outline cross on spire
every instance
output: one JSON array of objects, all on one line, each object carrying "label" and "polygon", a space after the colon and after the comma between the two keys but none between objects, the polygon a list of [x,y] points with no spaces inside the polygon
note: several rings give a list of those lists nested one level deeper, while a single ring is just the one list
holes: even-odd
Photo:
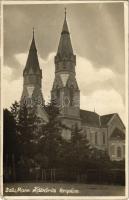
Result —
[{"label": "cross on spire", "polygon": [[66,7],[65,10],[65,15],[63,27],[62,29],[62,33],[69,33],[67,22],[66,17],[67,12],[66,11]]},{"label": "cross on spire", "polygon": [[67,9],[65,7],[65,20],[66,18],[67,10],[66,12]]}]

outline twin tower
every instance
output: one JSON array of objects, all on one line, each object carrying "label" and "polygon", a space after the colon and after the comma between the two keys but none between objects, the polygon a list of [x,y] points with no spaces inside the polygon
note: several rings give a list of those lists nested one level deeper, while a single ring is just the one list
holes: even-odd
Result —
[{"label": "twin tower", "polygon": [[[76,79],[76,73],[75,69],[76,63],[76,56],[74,55],[70,37],[70,34],[68,28],[66,16],[66,11],[65,13],[65,17],[63,26],[60,39],[58,48],[57,53],[54,60],[55,64],[55,76],[52,89],[51,92],[51,99],[54,100],[59,107],[60,111],[60,118],[62,119],[62,123],[63,123],[68,126],[68,131],[71,126],[75,124],[75,123],[80,124],[80,92]],[[21,103],[26,103],[29,105],[34,104],[38,106],[40,106],[40,110],[44,104],[44,99],[42,93],[42,70],[40,69],[35,41],[34,36],[34,30],[33,32],[33,36],[29,52],[28,57],[25,68],[23,72],[24,82],[23,87],[23,91],[21,99]]]}]

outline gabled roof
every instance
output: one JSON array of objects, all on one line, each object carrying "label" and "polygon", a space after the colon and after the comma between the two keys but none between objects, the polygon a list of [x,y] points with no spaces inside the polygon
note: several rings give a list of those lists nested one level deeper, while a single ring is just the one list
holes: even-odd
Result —
[{"label": "gabled roof", "polygon": [[34,34],[34,30],[33,32],[33,36],[31,44],[29,51],[29,52],[25,68],[23,72],[23,76],[24,74],[35,73],[41,73],[41,72],[38,59],[37,51],[35,41]]},{"label": "gabled roof", "polygon": [[111,113],[113,114],[109,114],[100,116],[101,124],[101,126],[106,126],[111,119],[115,114],[116,113]]},{"label": "gabled roof", "polygon": [[124,140],[125,139],[125,135],[124,132],[117,128],[115,128],[115,129],[112,134],[111,133],[110,139],[123,139]]},{"label": "gabled roof", "polygon": [[100,127],[100,122],[99,115],[95,112],[93,112],[85,110],[80,110],[80,115],[82,123],[83,123],[88,126],[95,127]]},{"label": "gabled roof", "polygon": [[99,116],[101,115],[99,115],[95,112],[93,112],[85,110],[80,110],[80,115],[82,123],[88,126],[95,127],[107,127],[109,123],[112,119],[114,116],[118,116],[118,117],[120,120],[124,128],[125,128],[125,127],[122,121],[117,113],[115,113]]}]

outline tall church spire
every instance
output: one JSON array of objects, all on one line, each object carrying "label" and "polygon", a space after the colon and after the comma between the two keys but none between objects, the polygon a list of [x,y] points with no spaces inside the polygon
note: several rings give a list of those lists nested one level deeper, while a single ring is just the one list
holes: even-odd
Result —
[{"label": "tall church spire", "polygon": [[25,68],[23,74],[24,75],[30,72],[30,71],[36,73],[37,71],[37,73],[39,72],[40,74],[40,68],[38,59],[36,46],[35,41],[34,33],[34,29],[33,27],[33,32],[32,41],[30,47],[28,56]]},{"label": "tall church spire", "polygon": [[55,62],[56,70],[54,71],[59,72],[60,71],[65,72],[63,71],[67,72],[70,72],[75,73],[76,57],[73,52],[73,50],[71,42],[70,35],[67,22],[66,10],[65,8],[65,13],[63,26],[62,28],[61,35],[58,47],[57,53],[55,57]]},{"label": "tall church spire", "polygon": [[64,57],[67,58],[65,57],[70,58],[71,56],[72,54],[73,56],[73,51],[71,42],[70,35],[67,23],[66,12],[66,8],[65,10],[65,16],[62,30],[59,44],[57,54],[58,55],[63,59]]},{"label": "tall church spire", "polygon": [[61,115],[69,118],[69,117],[73,116],[77,119],[75,120],[80,120],[80,93],[78,85],[76,79],[75,67],[76,65],[76,56],[74,55],[71,43],[70,35],[67,23],[66,10],[65,8],[65,14],[63,26],[60,39],[58,48],[57,53],[55,57],[55,77],[52,90],[51,93],[51,99],[54,100],[61,109]]},{"label": "tall church spire", "polygon": [[46,113],[46,112],[43,107],[45,102],[43,97],[42,90],[42,70],[40,69],[37,52],[35,41],[35,38],[34,29],[33,27],[32,37],[32,41],[30,47],[28,56],[25,68],[23,74],[23,91],[22,93],[20,105],[26,105],[28,109],[29,113],[31,110],[31,108],[35,108],[36,115],[37,115],[41,122],[39,123],[47,123],[48,121],[48,116]]},{"label": "tall church spire", "polygon": [[[63,131],[62,133],[65,138],[69,137],[70,133],[70,130],[75,123],[79,125],[80,123],[80,93],[78,85],[76,79],[75,67],[76,65],[76,57],[73,52],[70,36],[69,29],[68,29],[66,13],[66,9],[65,8],[65,13],[63,26],[60,39],[58,48],[57,53],[55,57],[55,78],[53,84],[53,86],[51,92],[51,99],[54,100],[60,109],[60,116],[61,123],[65,125],[68,129]],[[69,133],[68,131],[69,128]]]},{"label": "tall church spire", "polygon": [[35,41],[34,29],[33,27],[32,37],[32,41],[30,47],[28,56],[25,68],[24,67],[23,76],[24,80],[23,85],[23,91],[21,99],[21,102],[28,101],[28,99],[32,99],[31,100],[34,104],[38,104],[35,102],[40,102],[41,106],[42,105],[44,104],[44,100],[43,98],[41,88],[42,90],[42,70],[40,69],[37,52]]}]

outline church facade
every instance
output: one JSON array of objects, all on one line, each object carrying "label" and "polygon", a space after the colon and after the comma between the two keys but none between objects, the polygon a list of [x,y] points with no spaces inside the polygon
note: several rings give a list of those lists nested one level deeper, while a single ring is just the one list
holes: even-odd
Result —
[{"label": "church facade", "polygon": [[[125,127],[121,119],[117,113],[115,113],[104,115],[100,115],[95,112],[80,109],[80,92],[81,88],[79,88],[76,78],[76,56],[74,53],[71,42],[70,35],[67,23],[66,14],[65,12],[65,17],[60,39],[56,56],[54,61],[55,65],[55,75],[51,92],[51,99],[55,101],[58,106],[60,110],[59,118],[66,128],[62,129],[62,136],[67,140],[69,140],[71,136],[71,131],[72,127],[76,124],[82,129],[84,134],[86,134],[90,144],[92,146],[104,151],[107,151],[111,160],[115,160],[119,161],[124,159],[125,155]],[[34,102],[37,107],[37,115],[41,118],[43,123],[47,123],[49,121],[49,117],[43,108],[44,102],[42,91],[42,70],[40,69],[34,37],[34,32],[31,44],[28,57],[25,68],[23,72],[24,83],[23,86],[23,91],[21,99],[21,103],[26,101],[28,106],[33,105]]]}]

